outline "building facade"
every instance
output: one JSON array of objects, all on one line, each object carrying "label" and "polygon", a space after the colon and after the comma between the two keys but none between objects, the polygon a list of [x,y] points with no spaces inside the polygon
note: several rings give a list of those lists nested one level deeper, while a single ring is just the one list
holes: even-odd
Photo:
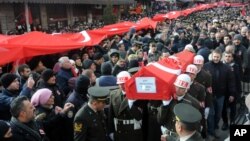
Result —
[{"label": "building facade", "polygon": [[0,0],[0,33],[6,34],[12,30],[26,28],[22,26],[24,26],[26,21],[25,7],[28,8],[28,21],[36,31],[38,28],[47,29],[52,26],[58,28],[63,27],[68,25],[72,25],[76,22],[90,23],[99,21],[102,17],[104,7],[110,2],[115,8],[119,8],[128,5],[134,4],[135,0]]}]

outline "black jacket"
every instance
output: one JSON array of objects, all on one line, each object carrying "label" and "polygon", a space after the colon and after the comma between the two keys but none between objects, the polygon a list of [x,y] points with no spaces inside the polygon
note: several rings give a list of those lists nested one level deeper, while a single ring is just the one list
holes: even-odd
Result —
[{"label": "black jacket", "polygon": [[34,121],[29,122],[31,123],[25,124],[20,122],[15,118],[13,116],[10,122],[11,127],[13,135],[12,137],[14,141],[49,141],[47,140],[45,135],[39,127]]},{"label": "black jacket", "polygon": [[[209,71],[212,76],[212,85],[213,95],[217,97],[230,95],[234,96],[235,92],[235,80],[233,76],[233,74],[228,65],[221,63],[223,62],[215,63],[211,61],[204,65],[204,69],[208,71]],[[230,93],[227,93],[228,92]]]},{"label": "black jacket", "polygon": [[70,141],[74,138],[69,138],[69,135],[72,131],[69,130],[73,130],[73,129],[66,126],[67,120],[68,119],[66,115],[56,114],[54,108],[50,109],[45,108],[41,106],[37,106],[39,107],[36,107],[36,115],[43,114],[41,113],[46,114],[45,118],[44,118],[41,120],[37,120],[37,122],[39,125],[40,128],[41,126],[44,130],[47,136],[50,140],[51,141]]}]

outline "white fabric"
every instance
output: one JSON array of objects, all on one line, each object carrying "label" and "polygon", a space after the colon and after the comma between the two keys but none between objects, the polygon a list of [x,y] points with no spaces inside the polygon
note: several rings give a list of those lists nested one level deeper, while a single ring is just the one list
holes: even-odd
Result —
[{"label": "white fabric", "polygon": [[172,69],[162,65],[160,63],[156,62],[157,63],[153,63],[152,65],[159,69],[172,74],[180,75],[181,73],[181,69]]},{"label": "white fabric", "polygon": [[136,100],[132,100],[128,99],[128,104],[130,109],[131,108],[133,104],[135,101]]},{"label": "white fabric", "polygon": [[169,105],[172,100],[172,96],[170,100],[162,100],[163,105],[165,106]]},{"label": "white fabric", "polygon": [[208,108],[205,108],[204,115],[205,117],[203,118],[207,119],[209,114],[210,108],[206,107]]}]

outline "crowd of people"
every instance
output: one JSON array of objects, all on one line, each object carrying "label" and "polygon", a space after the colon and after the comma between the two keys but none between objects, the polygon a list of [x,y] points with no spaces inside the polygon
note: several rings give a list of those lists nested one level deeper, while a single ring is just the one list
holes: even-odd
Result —
[{"label": "crowd of people", "polygon": [[[96,46],[79,49],[57,54],[42,56],[37,56],[16,67],[13,72],[2,71],[0,80],[1,84],[0,105],[0,139],[19,141],[98,141],[145,141],[184,140],[191,139],[196,141],[220,139],[217,129],[228,130],[230,125],[233,124],[237,112],[236,108],[243,91],[241,82],[250,82],[250,16],[240,16],[240,8],[217,7],[213,9],[197,12],[188,16],[169,21],[159,22],[155,30],[136,30],[132,27],[129,32],[106,39]],[[125,83],[141,68],[163,59],[173,59],[175,54],[182,51],[188,51],[196,54],[193,60],[193,64],[188,65],[184,72],[177,77],[174,83],[175,91],[164,100],[133,100],[126,97]],[[224,123],[220,128],[219,124],[221,118]],[[250,107],[248,95],[247,106]],[[228,109],[230,109],[230,116],[228,117]]]}]

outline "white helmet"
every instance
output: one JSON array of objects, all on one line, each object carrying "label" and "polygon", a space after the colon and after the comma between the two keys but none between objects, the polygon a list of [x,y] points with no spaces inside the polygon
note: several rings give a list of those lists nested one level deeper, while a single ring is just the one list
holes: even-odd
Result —
[{"label": "white helmet", "polygon": [[189,75],[185,74],[180,74],[177,78],[174,83],[175,86],[183,88],[189,88],[189,87],[191,83],[191,79]]},{"label": "white helmet", "polygon": [[200,55],[197,55],[194,57],[193,64],[204,64],[204,57]]},{"label": "white helmet", "polygon": [[122,72],[118,73],[117,78],[117,84],[123,84],[124,83],[131,78],[130,74],[126,71],[120,71]]},{"label": "white helmet", "polygon": [[193,47],[193,45],[189,44],[187,45],[186,45],[184,49],[195,53],[195,51]]},{"label": "white helmet", "polygon": [[195,65],[191,64],[189,64],[186,68],[186,72],[188,73],[197,74],[198,69]]}]

